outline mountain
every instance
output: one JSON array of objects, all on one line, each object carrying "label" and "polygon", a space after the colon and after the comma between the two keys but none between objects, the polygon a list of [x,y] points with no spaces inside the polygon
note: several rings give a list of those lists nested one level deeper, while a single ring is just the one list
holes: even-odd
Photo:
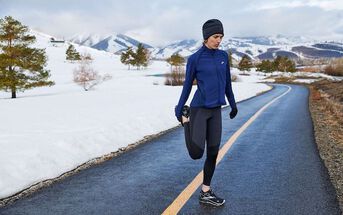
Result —
[{"label": "mountain", "polygon": [[[282,35],[275,35],[277,36],[235,37],[224,37],[220,48],[226,51],[231,51],[234,60],[239,61],[243,55],[245,55],[254,60],[259,60],[272,59],[278,56],[286,56],[293,59],[312,58],[332,58],[343,57],[343,44],[335,42],[322,42],[312,39],[304,37],[290,37]],[[78,35],[70,39],[70,41],[83,45],[89,46],[96,49],[108,51],[114,53],[119,54],[129,46],[136,48],[139,42],[139,41],[122,34],[100,35],[92,34],[94,35]],[[186,39],[184,40],[179,40],[162,47],[154,47],[143,43],[146,48],[148,48],[151,54],[154,59],[165,59],[169,57],[173,54],[177,53],[186,58],[189,56],[202,46],[202,40]]]},{"label": "mountain", "polygon": [[[76,35],[68,39],[69,41],[82,45],[88,46],[95,49],[102,50],[113,53],[119,54],[124,50],[130,47],[136,48],[140,42],[132,38],[122,34],[118,34],[115,33],[111,34],[102,35],[96,34],[86,34]],[[148,44],[142,43],[144,47],[149,49],[150,51],[154,48]]]},{"label": "mountain", "polygon": [[160,48],[156,48],[152,53],[152,56],[155,58],[160,59],[164,59],[169,57],[173,54],[179,53],[181,56],[188,56],[195,52],[201,45],[201,41],[197,41],[193,39],[185,39],[187,40],[182,40],[176,41],[166,46]]},{"label": "mountain", "polygon": [[[221,49],[232,53],[233,58],[237,61],[240,60],[243,55],[245,55],[254,60],[259,60],[272,59],[278,56],[286,56],[293,59],[310,58],[332,58],[343,57],[343,44],[335,42],[319,42],[315,40],[303,37],[288,37],[281,35],[277,35],[275,36],[243,37],[224,38],[221,44]],[[185,57],[187,57],[201,47],[202,43],[202,39],[198,41],[194,40],[181,40],[156,50],[152,55],[156,58],[165,58],[176,52]]]}]

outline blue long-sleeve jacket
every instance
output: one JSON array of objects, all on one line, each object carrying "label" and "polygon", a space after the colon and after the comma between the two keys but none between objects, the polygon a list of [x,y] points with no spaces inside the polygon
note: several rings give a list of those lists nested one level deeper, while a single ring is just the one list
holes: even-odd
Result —
[{"label": "blue long-sleeve jacket", "polygon": [[236,104],[231,84],[231,79],[230,68],[228,60],[228,55],[225,51],[217,49],[210,49],[203,45],[200,49],[189,57],[186,66],[186,75],[181,96],[180,97],[178,104],[175,108],[175,115],[179,120],[182,115],[182,109],[186,102],[191,91],[194,79],[197,79],[197,89],[191,102],[190,107],[203,107],[210,108],[228,104],[225,102],[225,94],[229,102],[231,108],[236,108]]}]

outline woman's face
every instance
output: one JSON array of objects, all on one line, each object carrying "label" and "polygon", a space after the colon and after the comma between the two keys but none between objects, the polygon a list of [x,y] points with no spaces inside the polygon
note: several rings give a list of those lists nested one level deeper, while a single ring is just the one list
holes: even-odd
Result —
[{"label": "woman's face", "polygon": [[222,34],[213,34],[215,35],[211,35],[205,42],[205,44],[208,48],[213,49],[218,49],[219,46],[222,40],[223,36]]}]

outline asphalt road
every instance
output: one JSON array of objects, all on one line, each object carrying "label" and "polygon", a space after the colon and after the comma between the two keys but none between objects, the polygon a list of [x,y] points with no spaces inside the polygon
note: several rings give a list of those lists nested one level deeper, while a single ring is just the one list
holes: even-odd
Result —
[{"label": "asphalt road", "polygon": [[[212,186],[217,195],[226,199],[226,204],[219,208],[204,206],[198,203],[199,188],[181,209],[178,214],[320,214],[331,215],[340,214],[334,188],[331,183],[326,169],[319,156],[314,140],[313,128],[308,106],[308,89],[302,86],[290,85],[292,90],[272,104],[240,135],[216,168],[212,182]],[[40,191],[0,209],[0,214],[103,214],[161,214],[173,201],[202,169],[205,158],[195,161],[188,156],[184,142],[183,128],[181,127],[160,137],[99,165],[94,166]],[[225,144],[232,134],[236,131],[255,113],[267,103],[288,90],[287,86],[275,85],[273,90],[238,104],[239,113],[233,121],[229,119],[229,108],[222,109],[223,123],[222,144]]]}]

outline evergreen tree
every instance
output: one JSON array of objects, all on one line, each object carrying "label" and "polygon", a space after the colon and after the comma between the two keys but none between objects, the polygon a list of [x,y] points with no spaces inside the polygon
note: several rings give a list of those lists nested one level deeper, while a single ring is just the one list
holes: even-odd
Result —
[{"label": "evergreen tree", "polygon": [[36,37],[28,34],[29,29],[18,21],[14,19],[10,16],[6,16],[4,19],[0,19],[0,90],[11,91],[12,94],[12,98],[16,98],[16,91],[22,91],[36,87],[45,86],[52,86],[55,82],[47,80],[50,76],[49,70],[45,69],[47,57],[44,49],[31,48],[30,45],[34,43],[36,39]]},{"label": "evergreen tree", "polygon": [[291,72],[295,72],[296,70],[295,63],[293,61],[286,57],[281,56],[277,56],[273,63],[273,69],[274,71]]},{"label": "evergreen tree", "polygon": [[143,60],[144,62],[144,48],[142,44],[140,42],[137,47],[137,49],[134,55],[134,63],[138,70],[139,68],[140,70],[140,65],[141,67]]},{"label": "evergreen tree", "polygon": [[166,59],[167,63],[169,63],[171,66],[171,70],[172,72],[172,68],[173,66],[177,67],[181,66],[185,63],[185,59],[177,53],[172,55],[170,55],[172,56]]},{"label": "evergreen tree", "polygon": [[74,61],[79,60],[81,60],[81,57],[79,52],[77,52],[77,51],[73,45],[71,43],[66,51],[66,60]]},{"label": "evergreen tree", "polygon": [[142,45],[144,44],[139,43],[137,48],[136,52],[133,51],[131,47],[128,47],[126,51],[122,52],[121,57],[121,62],[124,64],[129,65],[129,69],[130,69],[130,65],[135,66],[139,69],[142,67],[147,67],[150,61],[150,54],[148,50]]},{"label": "evergreen tree", "polygon": [[137,69],[140,69],[141,66],[146,67],[148,66],[149,60],[149,53],[147,49],[145,48],[144,48],[143,44],[139,43],[135,54],[134,55],[134,63],[136,67],[137,65]]},{"label": "evergreen tree", "polygon": [[248,56],[246,55],[244,55],[238,65],[238,69],[242,71],[250,71],[250,67],[251,68],[253,67],[252,62]]},{"label": "evergreen tree", "polygon": [[266,72],[270,72],[274,71],[273,68],[273,63],[271,61],[267,60],[262,60],[262,62],[256,66],[258,72],[259,71]]},{"label": "evergreen tree", "polygon": [[282,57],[281,56],[277,56],[272,63],[273,71],[278,71],[279,70],[279,66],[282,59]]},{"label": "evergreen tree", "polygon": [[66,60],[72,60],[73,58],[73,50],[75,50],[76,51],[73,45],[69,45],[69,46],[66,51]]},{"label": "evergreen tree", "polygon": [[128,69],[130,70],[130,65],[135,65],[135,60],[134,58],[135,54],[132,49],[132,47],[128,47],[125,52],[124,50],[121,55],[121,62],[126,65],[128,65]]}]

